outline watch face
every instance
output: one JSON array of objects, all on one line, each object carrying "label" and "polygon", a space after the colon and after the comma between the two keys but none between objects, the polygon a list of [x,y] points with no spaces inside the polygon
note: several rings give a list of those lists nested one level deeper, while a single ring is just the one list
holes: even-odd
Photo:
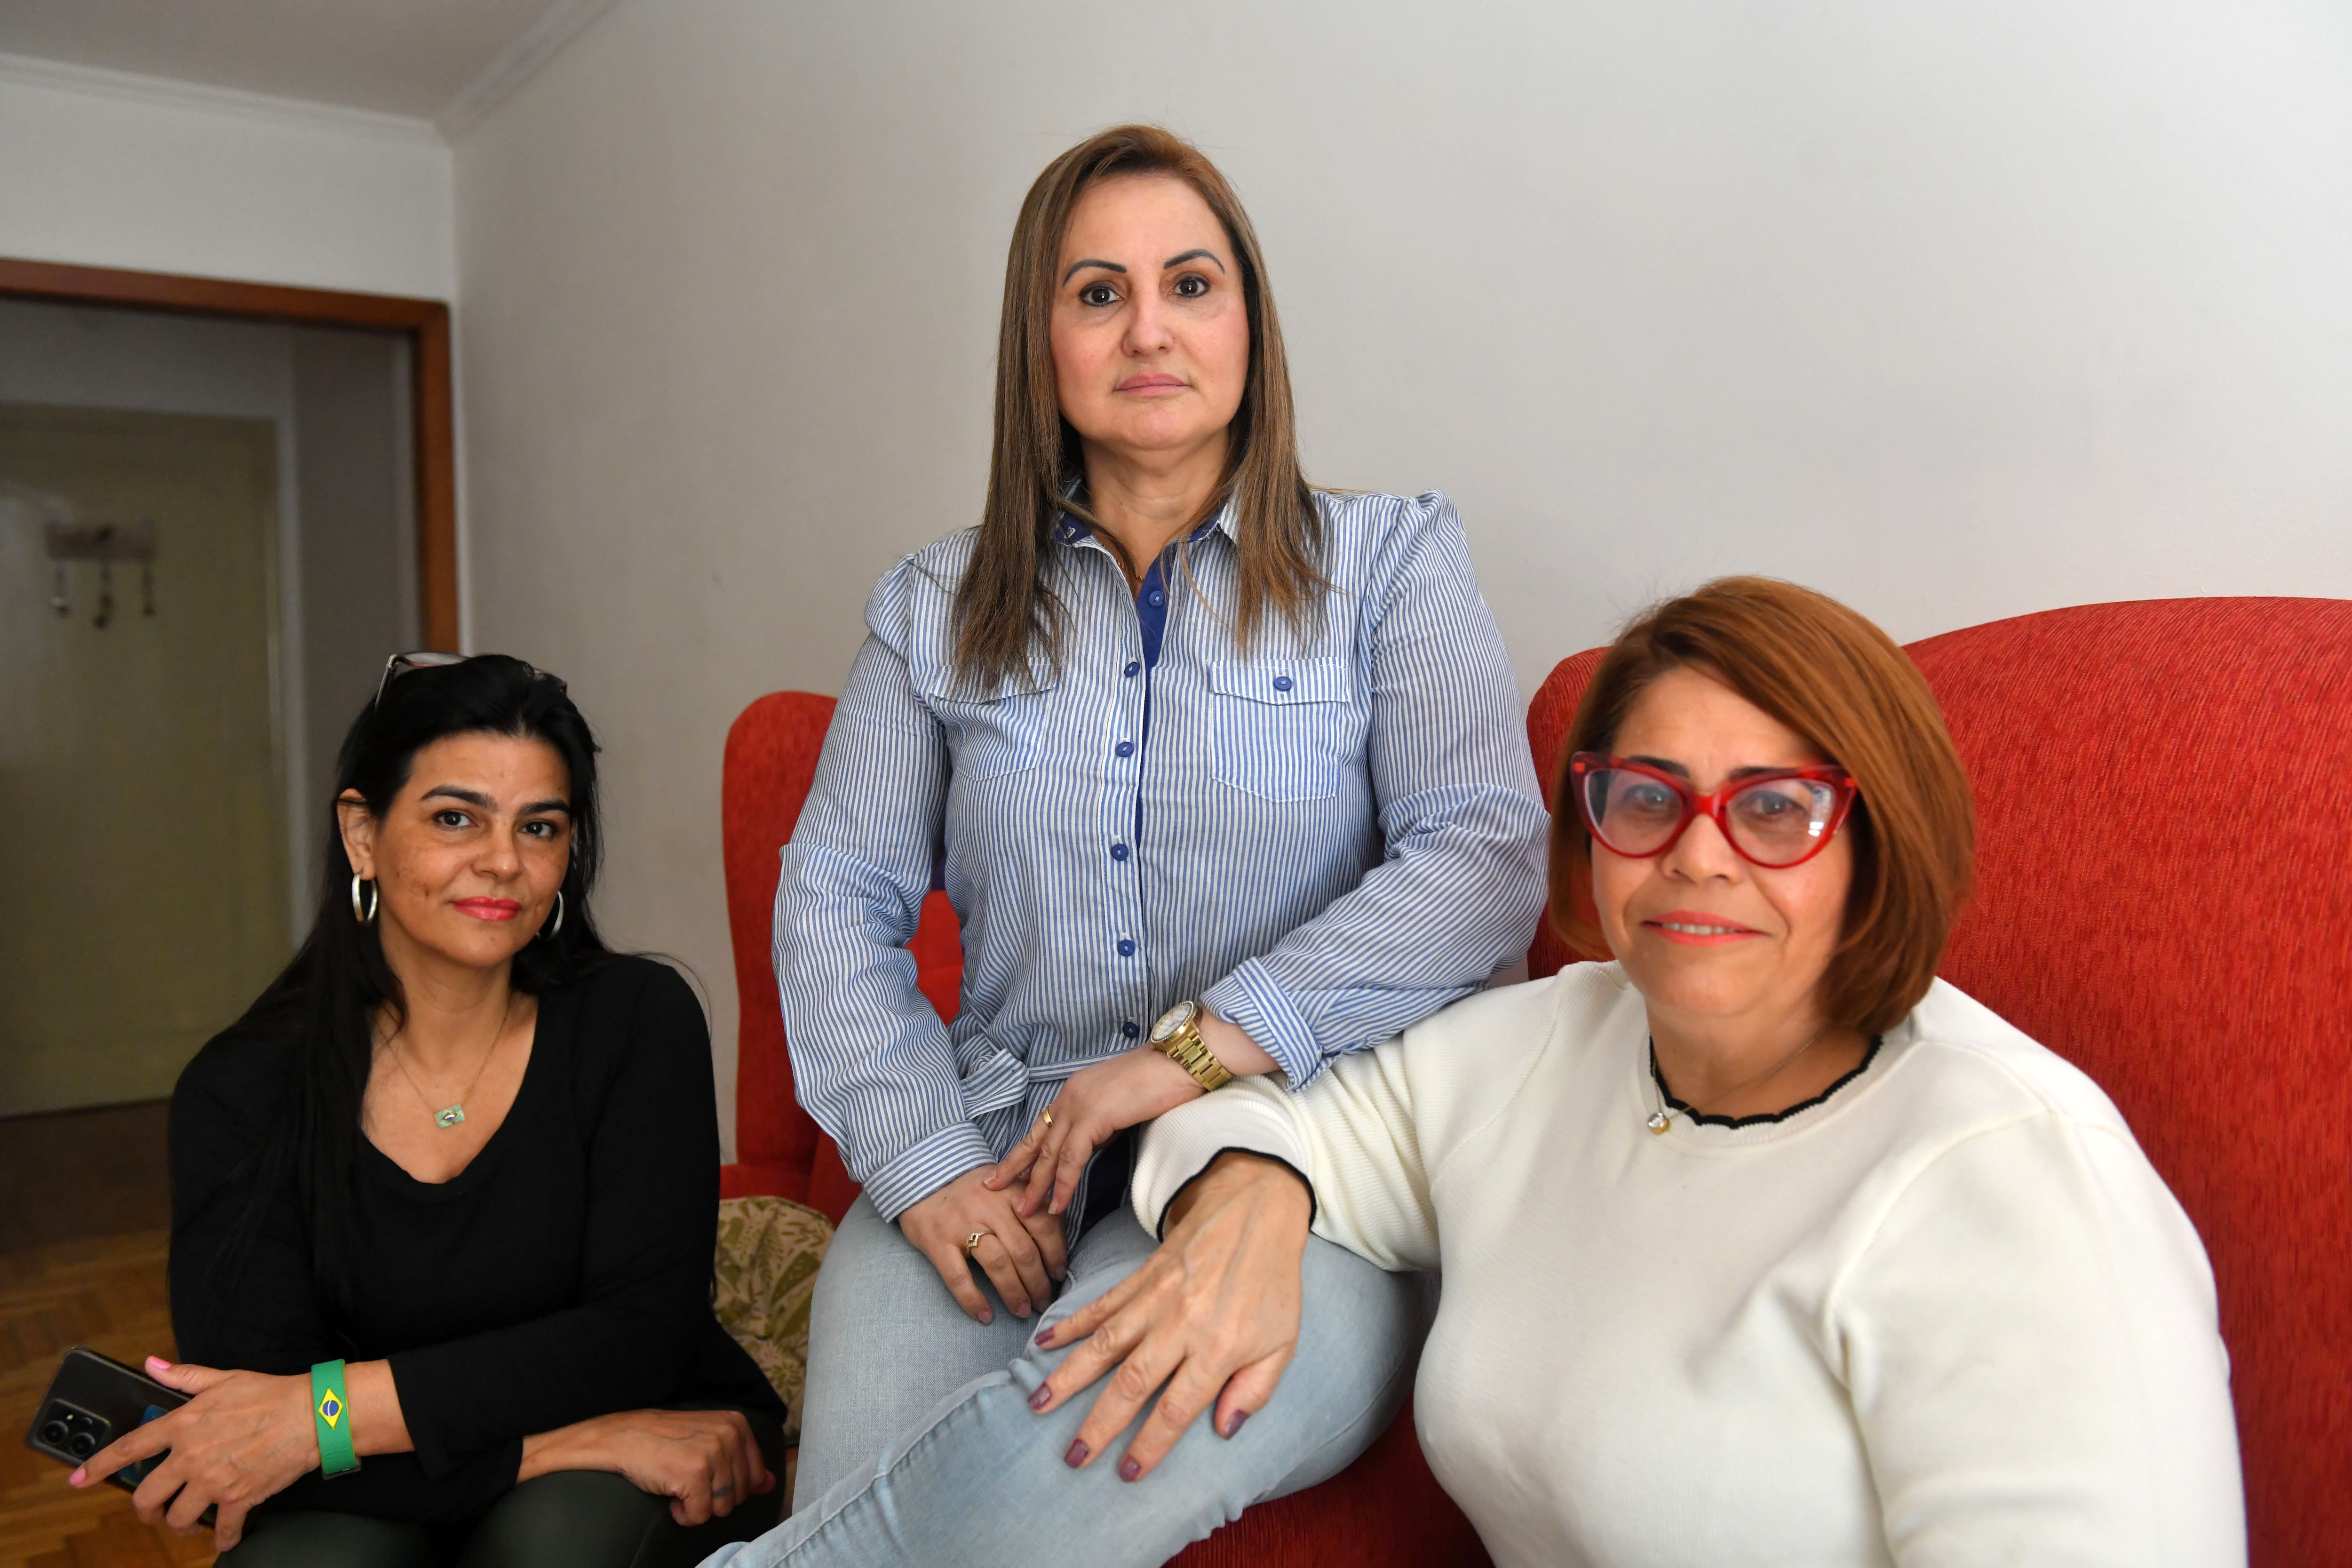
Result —
[{"label": "watch face", "polygon": [[1193,1019],[1200,1008],[1197,1002],[1188,1000],[1178,1004],[1162,1015],[1151,1030],[1149,1039],[1153,1043],[1163,1043]]}]

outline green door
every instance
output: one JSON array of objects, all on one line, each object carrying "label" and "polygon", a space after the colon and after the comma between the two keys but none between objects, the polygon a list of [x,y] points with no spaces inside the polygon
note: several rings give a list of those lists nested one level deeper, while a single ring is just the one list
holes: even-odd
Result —
[{"label": "green door", "polygon": [[[1,405],[0,515],[0,1115],[165,1097],[193,1051],[241,1012],[287,959],[291,946],[284,762],[276,689],[278,616],[275,432],[269,421]],[[145,614],[139,565],[112,566],[113,615],[99,627],[100,566],[86,560],[67,564],[68,614],[50,607],[56,582],[41,508],[26,491],[64,499],[80,525],[153,522],[153,615]]]}]

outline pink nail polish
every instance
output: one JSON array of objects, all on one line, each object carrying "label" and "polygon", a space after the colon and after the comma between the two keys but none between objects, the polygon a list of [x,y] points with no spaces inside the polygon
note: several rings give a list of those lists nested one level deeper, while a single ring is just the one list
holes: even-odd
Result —
[{"label": "pink nail polish", "polygon": [[1131,1457],[1122,1459],[1118,1468],[1118,1473],[1123,1480],[1132,1482],[1139,1477],[1141,1468],[1139,1462]]},{"label": "pink nail polish", "polygon": [[68,1484],[79,1489],[87,1484],[87,1477],[86,1468],[79,1467],[68,1477]]},{"label": "pink nail polish", "polygon": [[1091,1451],[1088,1446],[1082,1440],[1073,1442],[1066,1452],[1065,1458],[1066,1465],[1073,1468],[1080,1468],[1085,1464]]},{"label": "pink nail polish", "polygon": [[171,1364],[161,1358],[150,1355],[146,1360],[146,1365],[151,1372],[165,1372],[171,1370]]},{"label": "pink nail polish", "polygon": [[1027,1403],[1032,1410],[1042,1411],[1051,1400],[1052,1393],[1049,1386],[1041,1384],[1036,1391],[1030,1395]]},{"label": "pink nail polish", "polygon": [[1014,1304],[1013,1308],[1017,1317],[1027,1319],[1032,1313],[1032,1304],[1025,1299]]}]

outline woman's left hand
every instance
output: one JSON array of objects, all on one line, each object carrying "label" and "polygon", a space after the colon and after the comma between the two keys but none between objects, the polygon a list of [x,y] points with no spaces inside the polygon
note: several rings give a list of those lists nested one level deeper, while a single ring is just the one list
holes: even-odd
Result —
[{"label": "woman's left hand", "polygon": [[144,1371],[163,1384],[193,1396],[189,1403],[125,1435],[94,1455],[68,1479],[76,1488],[95,1485],[122,1467],[169,1450],[168,1458],[141,1481],[132,1496],[139,1518],[149,1524],[163,1523],[181,1534],[194,1534],[206,1508],[217,1508],[215,1544],[223,1552],[238,1543],[249,1510],[320,1466],[320,1452],[310,1405],[310,1380],[307,1375],[275,1375],[165,1363],[150,1357]]},{"label": "woman's left hand", "polygon": [[1052,1103],[1019,1144],[983,1179],[990,1190],[1002,1190],[1027,1175],[1027,1187],[1014,1206],[1024,1218],[1044,1205],[1055,1215],[1064,1213],[1075,1197],[1077,1184],[1093,1152],[1120,1130],[1151,1119],[1202,1094],[1201,1087],[1181,1066],[1158,1050],[1143,1045],[1071,1074]]}]

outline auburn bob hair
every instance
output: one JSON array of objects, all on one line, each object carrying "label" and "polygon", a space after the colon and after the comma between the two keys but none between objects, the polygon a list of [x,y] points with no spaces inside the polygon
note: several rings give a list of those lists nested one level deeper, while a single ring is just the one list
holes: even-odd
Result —
[{"label": "auburn bob hair", "polygon": [[1604,655],[1578,707],[1562,755],[1549,856],[1550,911],[1555,931],[1572,947],[1589,953],[1606,950],[1591,909],[1591,843],[1564,775],[1566,758],[1582,751],[1611,752],[1623,720],[1643,690],[1668,669],[1702,670],[1784,725],[1855,780],[1858,796],[1843,830],[1850,837],[1853,869],[1841,942],[1820,984],[1827,1024],[1876,1036],[1900,1021],[1924,998],[1973,879],[1974,814],[1967,778],[1935,699],[1916,667],[1887,635],[1855,611],[1813,590],[1759,576],[1726,577],[1648,609],[1630,623]]},{"label": "auburn bob hair", "polygon": [[[1049,667],[1057,663],[1065,613],[1049,577],[1054,527],[1063,511],[1092,522],[1084,497],[1072,494],[1084,471],[1079,438],[1060,413],[1050,333],[1060,247],[1077,200],[1094,184],[1117,177],[1155,175],[1180,179],[1202,197],[1224,229],[1241,275],[1250,340],[1248,379],[1232,426],[1226,473],[1202,517],[1233,500],[1238,557],[1235,639],[1244,648],[1269,609],[1304,626],[1321,604],[1321,518],[1301,470],[1286,359],[1257,237],[1232,187],[1200,150],[1158,126],[1125,125],[1104,131],[1060,155],[1036,179],[1023,204],[1009,247],[1001,319],[990,480],[977,541],[954,597],[955,660],[963,683],[991,687],[1033,668],[1033,654],[1043,650]],[[1098,537],[1135,575],[1139,566],[1107,531]]]}]

